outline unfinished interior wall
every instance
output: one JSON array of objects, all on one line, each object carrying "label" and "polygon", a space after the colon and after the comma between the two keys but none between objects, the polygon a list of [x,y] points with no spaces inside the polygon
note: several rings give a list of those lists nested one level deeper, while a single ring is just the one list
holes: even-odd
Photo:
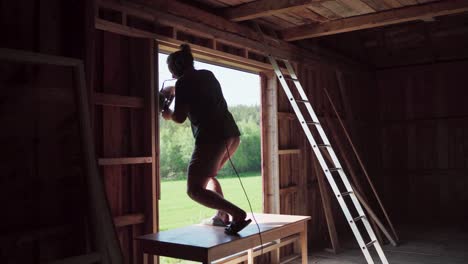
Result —
[{"label": "unfinished interior wall", "polygon": [[444,224],[465,223],[468,218],[467,211],[460,208],[468,201],[466,190],[468,183],[467,171],[468,167],[468,124],[467,120],[468,112],[466,86],[468,79],[466,72],[468,60],[396,68],[377,71],[380,107],[382,176],[379,183],[391,212],[401,224]]},{"label": "unfinished interior wall", "polygon": [[[73,70],[69,67],[36,65],[29,65],[7,62],[0,62],[0,118],[1,128],[0,135],[1,155],[0,200],[2,204],[2,217],[0,231],[0,263],[39,263],[82,254],[86,251],[86,231],[84,222],[87,208],[84,167],[79,130],[79,126]],[[81,1],[72,1],[65,3],[61,1],[3,1],[0,5],[0,28],[2,29],[1,48],[17,49],[83,59],[85,54],[84,43],[85,3]]]},{"label": "unfinished interior wall", "polygon": [[157,228],[157,205],[159,182],[157,178],[157,148],[159,139],[157,135],[158,120],[157,105],[155,101],[155,79],[157,75],[157,50],[154,40],[142,38],[134,38],[103,31],[96,31],[96,50],[94,82],[94,88],[92,92],[94,127],[98,162],[105,185],[108,199],[126,263],[142,263],[142,257],[134,237],[141,235],[155,232]]}]

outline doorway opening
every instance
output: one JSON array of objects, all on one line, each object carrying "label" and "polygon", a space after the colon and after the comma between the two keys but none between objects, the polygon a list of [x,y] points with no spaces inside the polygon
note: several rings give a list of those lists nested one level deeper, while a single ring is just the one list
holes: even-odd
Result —
[{"label": "doorway opening", "polygon": [[[223,94],[230,110],[241,132],[241,144],[232,158],[234,164],[241,178],[254,212],[262,212],[263,200],[261,165],[261,140],[260,117],[260,76],[258,75],[198,61],[195,61],[195,69],[207,69],[212,72],[221,84]],[[190,121],[186,120],[183,124],[177,124],[171,121],[167,121],[160,117],[160,129],[159,133],[160,145],[161,200],[159,202],[159,227],[160,231],[166,230],[198,223],[214,215],[215,210],[207,208],[190,199],[186,193],[187,166],[189,162],[194,145],[194,141],[191,130]],[[222,186],[225,198],[250,213],[248,203],[238,179],[229,162],[219,171],[217,178]],[[161,88],[164,81],[172,78],[166,63],[167,55],[159,52],[159,87]],[[162,263],[181,263],[177,262],[162,260]]]}]

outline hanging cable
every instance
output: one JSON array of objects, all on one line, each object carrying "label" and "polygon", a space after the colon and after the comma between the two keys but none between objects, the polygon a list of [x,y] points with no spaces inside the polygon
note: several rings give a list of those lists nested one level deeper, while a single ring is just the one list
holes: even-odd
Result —
[{"label": "hanging cable", "polygon": [[238,172],[234,165],[234,164],[231,159],[231,158],[227,144],[226,140],[225,143],[225,145],[228,156],[229,161],[238,178],[238,179],[243,190],[243,191],[248,203],[252,217],[257,227],[258,233],[258,235],[260,239],[261,254],[259,255],[263,255],[263,241],[260,228],[258,223],[253,212],[253,211],[250,200],[249,199],[246,191],[244,187]]}]

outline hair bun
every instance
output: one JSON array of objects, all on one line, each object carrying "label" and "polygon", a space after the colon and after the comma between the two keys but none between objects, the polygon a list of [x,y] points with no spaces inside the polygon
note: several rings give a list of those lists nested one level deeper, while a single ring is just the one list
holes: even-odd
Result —
[{"label": "hair bun", "polygon": [[191,53],[191,49],[189,45],[184,43],[185,44],[181,44],[180,47],[179,47],[182,52],[187,53]]}]

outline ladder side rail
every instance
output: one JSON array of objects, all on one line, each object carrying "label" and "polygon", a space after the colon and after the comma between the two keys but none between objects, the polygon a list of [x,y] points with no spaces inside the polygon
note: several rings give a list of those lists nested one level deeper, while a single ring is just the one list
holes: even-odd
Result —
[{"label": "ladder side rail", "polygon": [[[314,139],[308,126],[305,121],[303,116],[293,96],[275,59],[269,56],[270,61],[281,84],[293,108],[304,131],[320,164],[323,171],[330,185],[351,228],[366,259],[369,264],[374,264],[374,262],[359,231],[357,227],[353,222],[353,218],[350,212],[338,187],[335,182],[331,173],[325,161],[321,152]],[[314,114],[315,118],[316,116],[310,104],[305,104],[309,106],[312,111],[309,111],[310,114]],[[305,96],[304,100],[308,100]],[[317,128],[321,128],[320,124]],[[319,120],[315,119],[314,122]]]},{"label": "ladder side rail", "polygon": [[[306,103],[305,105],[313,122],[320,122],[318,118],[318,117],[313,109],[311,104],[306,94],[305,93],[303,88],[297,77],[293,68],[289,61],[285,60],[284,61],[291,77],[296,80],[294,83],[301,97],[301,99],[309,101],[309,103]],[[323,144],[331,146],[330,142],[322,126],[318,126],[316,127],[322,140]],[[333,159],[336,168],[341,168],[341,166],[338,161],[337,159]],[[326,149],[330,149],[332,148],[328,148]]]},{"label": "ladder side rail", "polygon": [[[284,60],[284,62],[291,77],[291,78],[295,79],[294,83],[298,91],[301,98],[301,99],[309,101],[309,103],[306,103],[305,105],[308,111],[313,122],[319,122],[319,120],[315,112],[312,107],[312,106],[302,86],[299,81],[297,76],[295,73],[294,69],[291,64],[288,60]],[[328,144],[326,143],[324,142],[324,144]]]},{"label": "ladder side rail", "polygon": [[[357,211],[360,216],[365,216],[362,220],[367,232],[368,232],[371,241],[376,241],[377,239],[375,234],[369,223],[368,219],[354,193],[350,196]],[[325,132],[321,126],[316,126],[322,140],[323,144],[331,146],[328,148],[326,148],[332,158],[333,163],[336,168],[343,168],[340,163],[337,157]],[[283,60],[294,83],[300,95],[302,100],[309,101],[299,80],[291,64],[288,60]],[[345,174],[343,169],[338,171],[341,179],[342,179],[348,192],[353,192],[352,186],[350,184],[348,179]],[[318,118],[310,103],[305,103],[306,107],[308,111],[313,122],[319,122]],[[377,243],[373,245],[375,246],[381,260],[382,260],[383,264],[387,264],[388,262],[379,243]],[[361,244],[361,249],[367,258],[366,252],[369,252],[367,247],[361,235],[361,242],[357,239],[359,244]],[[352,229],[353,227],[352,222],[349,222]],[[330,179],[327,178],[331,185]]]}]

